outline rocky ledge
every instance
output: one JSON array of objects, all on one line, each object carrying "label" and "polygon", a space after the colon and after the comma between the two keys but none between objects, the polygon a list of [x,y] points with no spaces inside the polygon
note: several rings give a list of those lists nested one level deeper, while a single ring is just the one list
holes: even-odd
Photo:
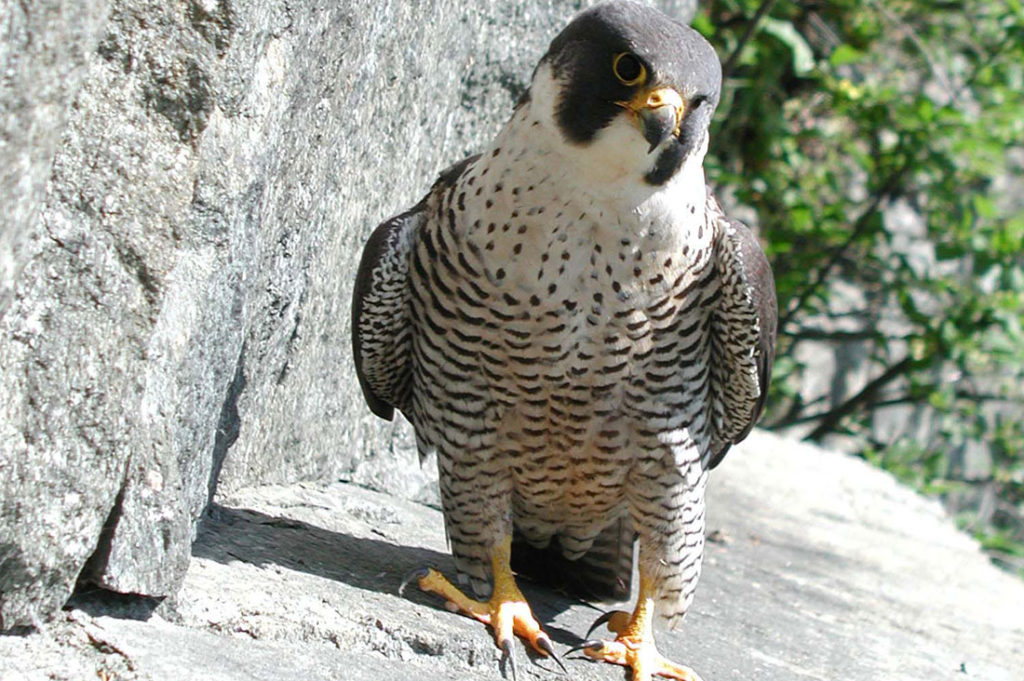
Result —
[{"label": "rocky ledge", "polygon": [[[922,498],[860,460],[757,432],[730,455],[711,480],[708,557],[695,605],[678,630],[658,632],[662,652],[693,667],[708,681],[878,679],[889,681],[1011,681],[1024,669],[1024,582],[993,567],[934,501]],[[150,679],[157,681],[197,677],[220,680],[511,679],[484,626],[447,611],[437,599],[411,589],[403,599],[397,592],[402,576],[421,565],[453,571],[438,510],[345,483],[255,487],[218,498],[202,524],[182,591],[163,602],[97,593],[78,595],[59,619],[34,634],[0,637],[0,679]],[[599,608],[529,582],[523,588],[560,651],[579,643]],[[577,653],[565,659],[571,678],[623,679],[624,669],[589,662]],[[560,677],[559,669],[519,647],[519,679]]]}]

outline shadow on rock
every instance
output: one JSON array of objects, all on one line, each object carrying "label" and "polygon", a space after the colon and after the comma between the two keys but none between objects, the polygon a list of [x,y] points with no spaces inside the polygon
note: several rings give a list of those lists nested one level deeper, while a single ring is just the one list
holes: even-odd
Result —
[{"label": "shadow on rock", "polygon": [[212,504],[193,547],[193,556],[217,561],[224,564],[239,561],[259,566],[273,565],[344,583],[354,587],[395,595],[404,576],[416,568],[428,565],[447,571],[455,571],[450,556],[420,547],[402,546],[383,539],[362,538],[330,530],[291,518],[268,515],[254,510],[230,508]]},{"label": "shadow on rock", "polygon": [[[274,565],[396,597],[402,580],[413,571],[424,566],[433,567],[450,577],[455,575],[454,562],[450,555],[421,547],[396,544],[386,540],[352,536],[290,518],[268,515],[254,510],[230,508],[213,504],[193,546],[193,556],[228,564],[236,560],[259,566]],[[531,579],[520,579],[520,585],[538,619],[545,624],[545,629],[555,642],[569,646],[577,645],[583,641],[580,635],[550,624],[558,615],[572,608],[589,610],[594,620],[600,613],[599,609],[561,590],[555,591]],[[443,600],[411,586],[404,591],[404,597],[416,604],[445,611]]]}]

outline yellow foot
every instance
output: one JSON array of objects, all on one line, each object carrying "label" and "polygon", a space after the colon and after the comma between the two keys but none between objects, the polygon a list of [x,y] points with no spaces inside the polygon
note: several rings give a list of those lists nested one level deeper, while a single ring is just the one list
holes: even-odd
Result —
[{"label": "yellow foot", "polygon": [[543,656],[552,658],[565,673],[565,667],[555,653],[551,640],[543,631],[533,614],[523,595],[515,585],[510,572],[504,577],[496,577],[494,591],[490,601],[479,601],[468,597],[439,572],[431,568],[422,568],[408,576],[400,588],[400,594],[409,582],[415,579],[421,590],[434,593],[446,599],[449,609],[474,618],[493,628],[497,646],[502,650],[510,668],[514,680],[516,676],[516,666],[513,651],[513,636],[517,635],[525,640]]},{"label": "yellow foot", "polygon": [[633,681],[650,681],[654,675],[684,681],[701,681],[700,676],[690,668],[667,660],[657,651],[649,622],[646,618],[641,619],[624,611],[614,611],[605,614],[594,623],[590,631],[605,622],[609,630],[616,634],[616,639],[612,641],[590,640],[572,650],[583,650],[584,654],[593,659],[631,667]]}]

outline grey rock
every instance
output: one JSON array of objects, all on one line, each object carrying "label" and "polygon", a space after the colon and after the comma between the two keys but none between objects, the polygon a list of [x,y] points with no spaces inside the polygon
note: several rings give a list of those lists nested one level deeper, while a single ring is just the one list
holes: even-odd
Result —
[{"label": "grey rock", "polygon": [[[969,538],[959,532],[935,501],[920,497],[861,460],[755,431],[715,472],[710,482],[708,557],[693,608],[677,631],[655,631],[662,653],[715,681],[877,679],[896,681],[1012,681],[1024,666],[1024,583],[993,567]],[[503,679],[500,653],[485,625],[447,611],[438,599],[411,586],[402,598],[396,588],[410,570],[428,564],[452,575],[440,514],[434,509],[347,484],[302,484],[239,490],[220,499],[199,534],[190,567],[175,606],[151,610],[77,601],[65,620],[27,637],[0,637],[0,681],[107,677],[174,681],[196,674],[215,679]],[[546,587],[524,581],[523,589],[560,653],[578,643],[601,610]],[[566,658],[570,678],[623,679],[622,668],[589,662],[577,653]],[[531,656],[517,643],[519,678],[555,679],[560,674],[550,661]]]},{"label": "grey rock", "polygon": [[68,117],[69,104],[75,96],[85,75],[88,57],[92,53],[109,4],[106,0],[42,0],[30,3],[0,0],[0,104],[0,214],[0,319],[11,302],[13,286],[25,263],[24,243],[39,213],[55,152]]},{"label": "grey rock", "polygon": [[16,474],[4,477],[0,518],[0,626],[34,623],[63,602],[83,567],[82,577],[113,589],[148,594],[172,594],[184,576],[196,518],[207,503],[212,450],[218,417],[242,341],[240,272],[246,262],[235,254],[250,247],[239,229],[229,241],[215,221],[194,218],[197,134],[205,124],[214,49],[183,19],[185,5],[114,3],[53,161],[49,193],[26,246],[27,257],[2,326],[0,358],[5,367],[0,394],[0,424],[5,462]]}]

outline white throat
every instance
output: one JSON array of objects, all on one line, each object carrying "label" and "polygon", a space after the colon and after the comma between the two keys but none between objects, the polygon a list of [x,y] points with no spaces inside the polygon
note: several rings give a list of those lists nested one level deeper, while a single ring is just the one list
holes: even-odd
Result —
[{"label": "white throat", "polygon": [[619,214],[634,212],[652,217],[652,213],[679,213],[678,217],[693,220],[695,213],[703,213],[706,189],[702,164],[707,147],[707,140],[687,158],[676,174],[665,185],[653,186],[644,179],[654,165],[658,150],[648,151],[649,145],[634,123],[625,114],[617,117],[587,144],[581,145],[568,141],[560,130],[555,117],[555,109],[561,88],[549,64],[543,63],[537,69],[530,90],[530,100],[508,124],[501,136],[529,136],[529,147],[546,150],[545,164],[566,181],[575,184],[576,188]]}]

